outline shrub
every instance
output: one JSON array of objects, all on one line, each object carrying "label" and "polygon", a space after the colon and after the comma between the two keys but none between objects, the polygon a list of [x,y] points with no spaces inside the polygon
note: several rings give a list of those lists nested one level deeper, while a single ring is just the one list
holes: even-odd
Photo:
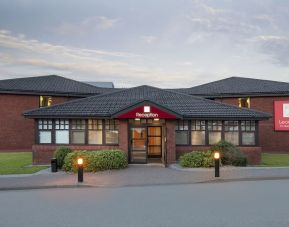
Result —
[{"label": "shrub", "polygon": [[127,167],[128,163],[127,158],[125,153],[119,150],[100,150],[98,151],[75,151],[67,155],[64,161],[64,165],[63,167],[65,171],[71,171],[76,172],[77,170],[77,158],[83,158],[83,165],[84,171],[89,172],[94,172],[112,169],[122,169]]},{"label": "shrub", "polygon": [[247,161],[246,157],[242,154],[238,147],[226,141],[221,141],[211,147],[211,151],[213,152],[215,151],[219,151],[221,156],[221,163],[224,165],[247,166]]},{"label": "shrub", "polygon": [[188,153],[181,156],[180,159],[180,165],[183,167],[191,168],[196,167],[212,167],[214,164],[213,155],[211,151],[195,151]]},{"label": "shrub", "polygon": [[54,158],[58,159],[57,160],[57,165],[61,170],[62,166],[63,168],[64,160],[67,155],[68,154],[72,152],[72,149],[68,147],[59,147],[59,149],[58,147],[54,153]]}]

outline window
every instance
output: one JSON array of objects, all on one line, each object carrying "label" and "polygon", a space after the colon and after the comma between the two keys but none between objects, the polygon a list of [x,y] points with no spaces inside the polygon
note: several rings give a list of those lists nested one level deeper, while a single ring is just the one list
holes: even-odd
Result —
[{"label": "window", "polygon": [[255,121],[241,121],[241,131],[242,145],[256,145],[256,125]]},{"label": "window", "polygon": [[71,143],[74,144],[84,144],[85,142],[85,120],[72,120],[71,123]]},{"label": "window", "polygon": [[119,131],[118,133],[119,125],[119,121],[117,120],[105,120],[105,138],[106,144],[118,144],[118,137]]},{"label": "window", "polygon": [[204,121],[197,120],[193,120],[191,124],[191,141],[192,145],[205,145],[206,143],[206,122]]},{"label": "window", "polygon": [[218,143],[222,138],[222,121],[208,121],[208,125],[209,139],[209,145],[212,145]]},{"label": "window", "polygon": [[56,120],[55,123],[55,134],[56,144],[69,144],[69,120]]},{"label": "window", "polygon": [[102,124],[102,120],[88,120],[88,143],[91,144],[102,144],[103,139],[103,135],[102,131],[103,127]]},{"label": "window", "polygon": [[239,122],[237,121],[225,121],[224,124],[225,139],[226,141],[231,143],[235,145],[239,145]]},{"label": "window", "polygon": [[52,120],[47,120],[43,119],[38,121],[39,138],[39,143],[42,144],[47,144],[52,143]]},{"label": "window", "polygon": [[248,97],[244,98],[240,98],[238,99],[239,103],[239,107],[251,108],[250,107],[250,98]]},{"label": "window", "polygon": [[44,107],[51,106],[52,104],[52,97],[50,96],[40,96],[39,99],[39,107]]},{"label": "window", "polygon": [[189,143],[189,130],[188,125],[189,125],[187,120],[179,120],[176,126],[176,132],[175,136],[176,144],[179,145],[188,145]]}]

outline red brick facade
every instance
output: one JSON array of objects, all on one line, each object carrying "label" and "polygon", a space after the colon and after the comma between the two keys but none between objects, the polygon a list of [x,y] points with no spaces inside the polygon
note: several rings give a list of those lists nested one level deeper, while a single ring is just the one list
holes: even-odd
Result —
[{"label": "red brick facade", "polygon": [[[39,96],[31,95],[0,94],[0,152],[9,151],[31,151],[31,148],[34,143],[35,139],[34,131],[34,120],[29,119],[25,119],[22,115],[23,112],[29,110],[39,108]],[[68,97],[53,97],[53,104],[62,103],[72,99]]]},{"label": "red brick facade", "polygon": [[[283,131],[274,131],[274,101],[280,101],[289,100],[289,97],[251,97],[250,100],[251,108],[257,110],[258,110],[272,114],[272,118],[268,120],[262,121],[259,122],[259,143],[262,148],[263,152],[285,153],[289,152],[289,132]],[[238,105],[238,98],[224,98],[222,99],[216,99],[216,101],[220,101],[229,104]]]}]

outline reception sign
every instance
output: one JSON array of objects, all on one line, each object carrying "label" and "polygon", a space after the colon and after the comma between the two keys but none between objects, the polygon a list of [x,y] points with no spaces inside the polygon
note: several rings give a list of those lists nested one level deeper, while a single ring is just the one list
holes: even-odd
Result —
[{"label": "reception sign", "polygon": [[176,119],[176,116],[170,113],[164,111],[154,106],[151,106],[147,105],[145,106],[141,106],[122,114],[117,118],[121,119],[138,118],[140,119],[145,118],[150,118],[157,119],[155,118],[162,119]]},{"label": "reception sign", "polygon": [[289,101],[274,101],[274,112],[275,130],[278,131],[289,131]]}]

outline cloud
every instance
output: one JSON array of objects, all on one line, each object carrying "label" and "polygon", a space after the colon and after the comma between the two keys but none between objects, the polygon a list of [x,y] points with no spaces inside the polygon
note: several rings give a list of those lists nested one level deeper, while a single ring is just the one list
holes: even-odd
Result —
[{"label": "cloud", "polygon": [[142,36],[140,37],[141,41],[146,42],[144,43],[150,44],[154,43],[157,39],[157,38],[158,37],[154,36],[150,35],[152,36]]},{"label": "cloud", "polygon": [[187,80],[192,78],[194,72],[173,71],[160,67],[160,62],[137,54],[122,52],[113,52],[76,48],[41,42],[37,40],[28,39],[20,35],[13,36],[12,34],[5,32],[0,33],[0,50],[2,50],[0,56],[0,71],[10,71],[13,76],[13,70],[24,72],[33,72],[38,75],[42,72],[54,74],[56,71],[62,75],[72,75],[73,78],[82,80],[86,79],[93,80],[97,80],[94,78],[100,78],[104,80],[109,80],[129,86],[144,84],[153,84],[157,86],[172,86],[176,80],[183,81],[178,84],[185,86]]},{"label": "cloud", "polygon": [[272,57],[271,59],[273,63],[288,67],[289,65],[289,38],[285,36],[269,35],[261,35],[263,36],[258,36],[253,38],[251,41],[257,45],[258,50]]},{"label": "cloud", "polygon": [[89,34],[96,31],[103,30],[107,30],[112,28],[121,20],[117,18],[110,18],[103,16],[95,16],[93,17],[87,17],[82,20],[82,21],[74,23],[67,22],[63,22],[63,23],[56,27],[51,29],[53,31],[61,35],[84,35]]}]

